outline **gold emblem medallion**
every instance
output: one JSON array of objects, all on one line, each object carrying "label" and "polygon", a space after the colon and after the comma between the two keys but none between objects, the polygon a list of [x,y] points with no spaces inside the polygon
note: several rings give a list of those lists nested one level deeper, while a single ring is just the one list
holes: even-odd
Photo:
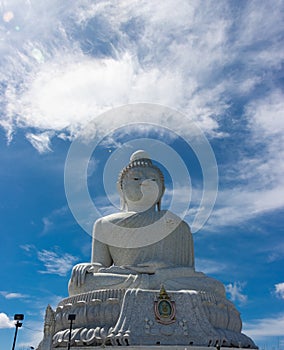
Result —
[{"label": "gold emblem medallion", "polygon": [[171,299],[168,295],[164,287],[165,286],[162,286],[158,297],[156,301],[154,301],[154,307],[155,317],[157,321],[158,322],[162,324],[170,324],[174,322],[175,322],[175,315],[176,313],[175,302],[171,300]]}]

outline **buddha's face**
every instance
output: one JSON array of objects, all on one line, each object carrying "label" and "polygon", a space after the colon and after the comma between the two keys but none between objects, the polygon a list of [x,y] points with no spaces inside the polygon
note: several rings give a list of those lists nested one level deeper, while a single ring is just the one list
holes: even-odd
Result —
[{"label": "buddha's face", "polygon": [[129,208],[131,208],[132,204],[137,206],[138,204],[141,208],[141,210],[147,210],[158,202],[161,197],[163,193],[163,186],[158,172],[154,169],[150,167],[136,167],[129,170],[128,171],[123,178],[122,183],[122,189],[124,196]]}]

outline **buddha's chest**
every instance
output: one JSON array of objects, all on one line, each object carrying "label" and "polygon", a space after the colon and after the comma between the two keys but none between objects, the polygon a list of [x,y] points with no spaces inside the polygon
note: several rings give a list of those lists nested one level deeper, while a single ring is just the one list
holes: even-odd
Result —
[{"label": "buddha's chest", "polygon": [[150,245],[145,246],[137,248],[131,248],[109,247],[110,253],[112,257],[114,264],[118,266],[127,265],[134,265],[143,264],[151,262],[158,261],[168,263],[174,263],[176,258],[175,257],[177,249],[175,248],[176,240],[172,237],[167,237],[167,238]]}]

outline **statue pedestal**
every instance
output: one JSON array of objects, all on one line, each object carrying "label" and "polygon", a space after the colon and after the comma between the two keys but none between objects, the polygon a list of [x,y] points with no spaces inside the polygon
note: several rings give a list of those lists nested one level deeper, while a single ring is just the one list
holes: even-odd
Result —
[{"label": "statue pedestal", "polygon": [[152,291],[133,289],[127,291],[125,295],[120,316],[116,325],[109,335],[113,345],[139,345],[141,344],[151,346],[156,345],[161,346],[168,345],[175,346],[179,345],[188,346],[215,346],[220,345],[232,347],[256,347],[251,339],[241,333],[241,323],[239,315],[233,304],[225,299],[217,298],[209,293],[192,291],[179,291],[159,293],[158,291]]},{"label": "statue pedestal", "polygon": [[[161,346],[146,346],[140,345],[142,346],[137,345],[139,346],[121,346],[120,345],[119,350],[216,350],[216,347],[212,347],[192,346],[174,346],[170,345],[166,346],[167,345]],[[99,346],[101,347],[95,346],[89,346],[87,349],[90,350],[109,349],[109,350],[113,348],[112,346]],[[75,346],[77,347],[72,347],[71,350],[86,350],[86,348],[87,347],[79,347]],[[245,348],[230,348],[230,350],[236,349],[241,350],[245,350]],[[220,349],[224,350],[226,349],[228,350],[228,348],[222,347]]]},{"label": "statue pedestal", "polygon": [[129,349],[177,349],[196,348],[209,347],[220,348],[218,346],[242,348],[257,348],[250,338],[241,333],[241,322],[239,314],[232,303],[224,298],[206,292],[188,291],[160,291],[136,289],[125,290],[111,290],[95,291],[74,296],[63,300],[59,305],[54,313],[54,323],[53,332],[44,336],[52,339],[52,347],[40,346],[39,350],[56,350],[67,346],[69,335],[69,329],[68,314],[76,314],[76,318],[71,335],[71,345],[73,350],[93,349],[97,348],[118,346]]}]

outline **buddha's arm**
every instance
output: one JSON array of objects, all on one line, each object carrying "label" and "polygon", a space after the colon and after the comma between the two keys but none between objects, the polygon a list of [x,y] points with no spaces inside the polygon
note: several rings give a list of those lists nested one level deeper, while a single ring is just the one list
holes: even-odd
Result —
[{"label": "buddha's arm", "polygon": [[112,265],[112,259],[110,254],[109,249],[107,245],[99,241],[94,238],[93,240],[92,251],[92,255],[91,262],[101,267],[108,267]]},{"label": "buddha's arm", "polygon": [[107,245],[97,240],[96,239],[96,231],[100,230],[101,225],[99,220],[94,226],[93,236],[92,249],[92,257],[90,263],[81,263],[74,266],[72,272],[70,283],[75,285],[79,287],[85,283],[86,273],[94,273],[98,272],[101,268],[105,268],[112,265],[112,260]]},{"label": "buddha's arm", "polygon": [[100,241],[95,237],[104,235],[103,228],[103,224],[101,219],[100,219],[98,220],[97,220],[94,226],[93,233],[92,252],[92,256],[91,261],[93,264],[100,265],[100,267],[107,267],[111,266],[113,262],[109,250],[108,246],[104,243]]}]

